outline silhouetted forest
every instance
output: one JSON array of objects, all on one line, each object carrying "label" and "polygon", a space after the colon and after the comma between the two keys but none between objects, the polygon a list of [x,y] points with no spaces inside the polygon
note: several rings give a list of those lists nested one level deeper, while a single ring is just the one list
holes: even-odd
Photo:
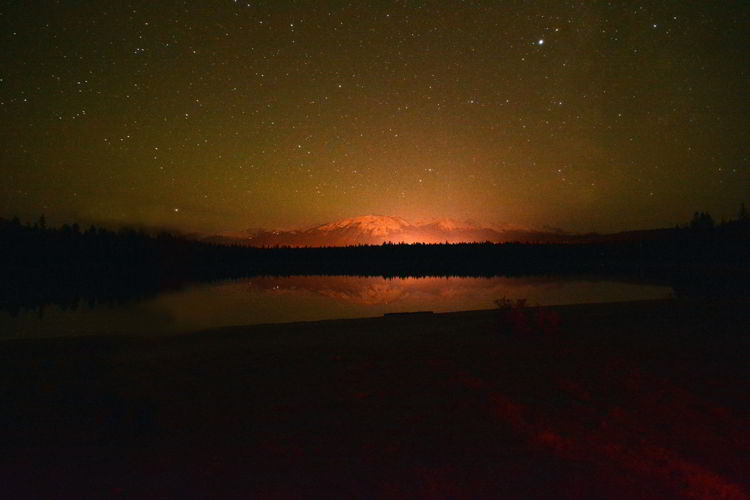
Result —
[{"label": "silhouetted forest", "polygon": [[311,248],[225,246],[192,240],[163,232],[154,234],[125,228],[116,231],[92,226],[84,230],[75,224],[54,228],[48,227],[43,216],[34,224],[0,218],[0,269],[4,278],[0,290],[0,309],[13,312],[53,304],[68,308],[105,303],[111,304],[148,297],[161,291],[180,288],[190,283],[263,275],[353,275],[395,277],[406,276],[496,276],[596,274],[606,276],[636,276],[644,281],[672,285],[678,294],[745,294],[750,273],[750,220],[743,206],[736,220],[716,224],[708,213],[697,212],[689,224],[649,233],[649,238],[619,238],[583,244],[483,243],[441,244],[386,244],[374,246]]}]

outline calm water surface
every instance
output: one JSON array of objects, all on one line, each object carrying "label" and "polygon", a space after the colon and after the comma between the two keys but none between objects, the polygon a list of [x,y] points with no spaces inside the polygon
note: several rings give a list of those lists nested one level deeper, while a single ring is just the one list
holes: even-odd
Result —
[{"label": "calm water surface", "polygon": [[72,312],[52,305],[45,308],[41,317],[37,312],[25,311],[13,318],[8,312],[0,312],[0,336],[5,338],[45,336],[111,334],[140,334],[151,335],[188,332],[202,329],[234,325],[380,316],[389,312],[422,311],[442,312],[493,308],[495,300],[505,297],[512,299],[526,298],[528,305],[549,305],[655,299],[671,297],[671,287],[608,281],[594,281],[536,277],[520,278],[397,278],[338,276],[300,276],[296,277],[262,277],[198,286],[175,292],[165,293],[139,303],[91,308],[83,304]]}]

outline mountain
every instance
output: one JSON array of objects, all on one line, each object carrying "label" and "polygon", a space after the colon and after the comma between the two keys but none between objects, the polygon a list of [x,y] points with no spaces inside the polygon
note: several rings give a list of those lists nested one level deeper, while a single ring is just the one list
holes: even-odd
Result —
[{"label": "mountain", "polygon": [[204,241],[226,244],[237,244],[249,246],[302,246],[319,247],[323,246],[378,245],[386,242],[399,243],[413,243],[505,242],[511,241],[534,242],[566,242],[576,238],[561,232],[538,231],[519,228],[492,227],[454,219],[441,219],[419,222],[413,224],[399,217],[374,215],[365,215],[326,224],[303,230],[279,230],[275,231],[259,230],[249,231],[242,235],[216,235],[204,238]]},{"label": "mountain", "polygon": [[352,231],[358,234],[379,237],[385,237],[392,234],[407,230],[411,225],[403,219],[397,217],[368,215],[348,219],[320,226],[316,228],[318,231],[331,233],[337,231]]}]

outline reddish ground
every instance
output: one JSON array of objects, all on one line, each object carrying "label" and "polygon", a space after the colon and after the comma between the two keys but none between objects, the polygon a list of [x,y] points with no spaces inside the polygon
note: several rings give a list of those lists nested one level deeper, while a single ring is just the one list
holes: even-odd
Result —
[{"label": "reddish ground", "polygon": [[750,310],[745,303],[659,302],[474,312],[224,329],[175,338],[102,338],[8,341],[0,344],[0,394],[2,398],[0,478],[5,498],[187,498],[192,497],[237,498],[654,498],[733,499],[750,498],[750,368]]}]

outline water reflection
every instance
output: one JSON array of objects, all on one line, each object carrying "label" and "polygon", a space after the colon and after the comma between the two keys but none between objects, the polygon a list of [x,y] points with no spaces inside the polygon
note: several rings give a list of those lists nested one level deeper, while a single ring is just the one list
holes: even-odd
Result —
[{"label": "water reflection", "polygon": [[568,280],[559,278],[539,277],[510,278],[504,277],[487,278],[469,277],[454,277],[394,278],[339,276],[295,276],[282,278],[266,277],[248,280],[250,289],[278,295],[290,294],[299,295],[307,293],[325,297],[338,301],[368,306],[402,304],[419,304],[443,310],[462,310],[461,305],[483,308],[490,307],[494,300],[501,297],[516,298],[526,298],[529,302],[544,305],[571,303],[630,300],[652,292],[661,298],[672,290],[668,287],[623,283],[610,281]]},{"label": "water reflection", "polygon": [[438,312],[492,308],[495,300],[504,297],[512,299],[525,298],[530,305],[542,305],[656,299],[671,296],[672,288],[664,286],[586,279],[567,279],[544,277],[447,278],[441,277],[387,279],[380,277],[332,276],[292,276],[288,277],[259,277],[198,286],[162,294],[136,304],[64,310],[56,306],[47,307],[42,318],[34,311],[24,311],[14,318],[7,313],[0,313],[0,329],[4,337],[115,334],[137,334],[150,335],[185,332],[201,329],[233,325],[379,316],[389,312],[428,310]]}]

